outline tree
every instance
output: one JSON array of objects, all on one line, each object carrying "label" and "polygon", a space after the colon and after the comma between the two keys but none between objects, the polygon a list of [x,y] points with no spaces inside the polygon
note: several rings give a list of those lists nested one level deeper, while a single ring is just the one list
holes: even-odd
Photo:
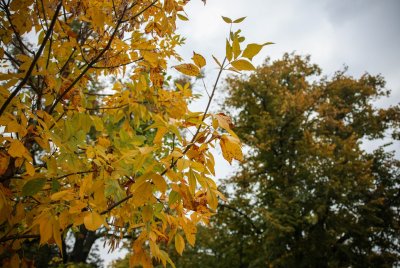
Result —
[{"label": "tree", "polygon": [[[337,72],[332,78],[321,77],[321,69],[316,65],[310,63],[310,58],[286,53],[283,58],[272,63],[268,60],[250,76],[232,77],[227,80],[227,93],[226,106],[236,110],[235,131],[249,148],[249,154],[236,175],[226,182],[229,204],[220,206],[218,213],[211,223],[212,229],[199,233],[199,241],[210,235],[216,237],[203,243],[198,242],[194,248],[195,256],[191,259],[179,259],[178,264],[205,260],[218,263],[217,267],[392,267],[400,263],[400,162],[382,146],[372,152],[361,145],[366,141],[399,139],[400,107],[376,108],[373,103],[377,98],[390,96],[382,77],[366,74],[357,79],[347,75],[345,70]],[[189,264],[180,267],[194,267]]]},{"label": "tree", "polygon": [[[238,32],[230,34],[228,41],[235,49],[229,58],[220,62],[215,58],[219,66],[218,77],[209,95],[208,105],[203,112],[190,112],[186,104],[194,98],[188,85],[171,84],[166,74],[169,59],[182,60],[174,48],[183,44],[183,38],[175,32],[177,19],[187,20],[183,9],[187,1],[170,0],[108,1],[74,1],[50,0],[38,1],[0,0],[1,67],[0,102],[1,141],[0,146],[0,253],[2,265],[12,267],[31,265],[38,252],[32,252],[38,244],[48,246],[48,252],[58,251],[64,262],[85,262],[95,240],[99,237],[106,238],[111,248],[115,248],[123,237],[132,239],[131,265],[151,267],[153,262],[174,265],[162,245],[173,242],[181,255],[186,243],[194,245],[197,222],[206,222],[216,209],[220,194],[214,181],[214,158],[208,149],[220,142],[228,161],[241,158],[240,143],[228,125],[229,117],[210,114],[208,110],[222,72],[229,67],[236,71],[255,69],[249,59],[260,51],[241,50],[240,45],[244,39]],[[188,76],[198,76],[206,63],[202,55],[194,53],[191,63],[184,63],[173,67],[178,71]],[[106,76],[112,84],[112,89],[102,90],[99,83]],[[66,240],[71,235],[75,244],[68,250]],[[235,21],[225,18],[230,24],[241,22],[244,18]]]}]

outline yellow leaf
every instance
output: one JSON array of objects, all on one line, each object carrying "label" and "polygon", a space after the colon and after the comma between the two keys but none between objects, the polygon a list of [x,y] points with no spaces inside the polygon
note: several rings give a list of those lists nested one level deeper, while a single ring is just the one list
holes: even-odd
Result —
[{"label": "yellow leaf", "polygon": [[61,237],[60,226],[59,222],[55,219],[53,217],[53,238],[60,250],[61,253],[62,251],[62,241]]},{"label": "yellow leaf", "polygon": [[148,62],[149,62],[152,67],[157,67],[158,63],[158,54],[156,52],[148,51],[141,51],[141,53],[144,59]]},{"label": "yellow leaf", "polygon": [[214,115],[217,120],[219,126],[228,131],[232,128],[230,127],[233,126],[232,121],[229,117],[222,113],[220,113],[215,115]]},{"label": "yellow leaf", "polygon": [[6,132],[15,132],[19,134],[19,137],[24,137],[28,132],[24,126],[20,125],[17,121],[13,120],[7,124]]},{"label": "yellow leaf", "polygon": [[211,209],[216,210],[218,205],[218,199],[215,193],[214,194],[214,190],[210,188],[208,188],[207,193],[207,202]]},{"label": "yellow leaf", "polygon": [[51,151],[50,150],[49,142],[48,141],[38,137],[34,137],[34,139],[38,144],[41,147],[45,150],[47,151]]},{"label": "yellow leaf", "polygon": [[84,217],[84,224],[87,229],[91,231],[96,231],[103,223],[104,225],[104,220],[102,216],[98,213],[94,211],[90,212]]},{"label": "yellow leaf", "polygon": [[195,193],[196,187],[197,186],[197,182],[195,172],[191,169],[190,168],[188,175],[189,190],[192,195],[196,194]]},{"label": "yellow leaf", "polygon": [[51,200],[56,201],[60,200],[64,200],[69,201],[74,199],[74,194],[72,190],[70,189],[71,190],[66,190],[55,193],[51,195]]},{"label": "yellow leaf", "polygon": [[87,204],[79,200],[75,200],[77,201],[74,201],[69,210],[69,213],[74,214],[81,213],[83,208],[84,208],[88,205]]},{"label": "yellow leaf", "polygon": [[237,138],[230,136],[226,135],[222,135],[220,142],[221,149],[223,154],[223,156],[231,165],[232,159],[235,159],[241,161],[243,160],[243,156],[241,148],[240,140]]},{"label": "yellow leaf", "polygon": [[29,176],[34,176],[35,174],[35,169],[31,163],[27,161],[25,163],[26,171]]},{"label": "yellow leaf", "polygon": [[184,74],[190,76],[198,76],[200,74],[200,70],[199,69],[196,65],[192,64],[188,63],[190,64],[181,64],[173,67],[175,68],[175,69]]},{"label": "yellow leaf", "polygon": [[206,61],[204,57],[201,55],[194,52],[193,52],[194,54],[192,58],[193,62],[200,68],[204,67],[206,65]]},{"label": "yellow leaf", "polygon": [[253,70],[255,70],[255,68],[252,64],[252,63],[247,60],[241,59],[237,60],[236,60],[232,62],[231,61],[231,65],[236,69],[240,71]]},{"label": "yellow leaf", "polygon": [[9,163],[9,159],[10,159],[9,155],[3,152],[0,152],[0,176],[4,174],[8,168]]},{"label": "yellow leaf", "polygon": [[52,222],[50,219],[50,217],[44,217],[46,216],[42,217],[41,218],[39,222],[40,224],[40,243],[41,245],[47,243],[52,236],[53,232]]},{"label": "yellow leaf", "polygon": [[165,127],[159,127],[153,141],[155,145],[156,144],[161,144],[163,136],[167,133],[168,129]]},{"label": "yellow leaf", "polygon": [[12,257],[10,261],[10,268],[19,268],[20,266],[20,259],[18,253],[15,253]]},{"label": "yellow leaf", "polygon": [[146,203],[149,199],[153,197],[152,193],[153,189],[153,186],[148,182],[146,181],[139,186],[133,191],[132,190],[133,196],[132,200],[135,206],[140,206]]},{"label": "yellow leaf", "polygon": [[252,58],[260,52],[263,46],[258,44],[248,44],[242,55],[242,56],[247,58],[251,60],[252,60]]},{"label": "yellow leaf", "polygon": [[111,143],[109,139],[104,137],[99,137],[98,140],[98,144],[106,148],[110,146]]},{"label": "yellow leaf", "polygon": [[9,146],[8,152],[11,157],[24,157],[24,154],[28,152],[27,151],[23,144],[18,140],[12,140],[11,143],[10,148]]},{"label": "yellow leaf", "polygon": [[248,60],[252,60],[254,56],[256,56],[261,50],[264,46],[273,44],[272,42],[268,42],[263,44],[262,45],[253,43],[252,44],[248,44],[242,55],[244,57],[250,59]]},{"label": "yellow leaf", "polygon": [[158,174],[154,174],[150,176],[153,182],[157,188],[159,190],[164,193],[167,189],[167,184],[162,176]]},{"label": "yellow leaf", "polygon": [[144,205],[142,212],[142,217],[144,222],[147,222],[151,220],[153,215],[153,211],[151,206],[149,205],[145,206]]},{"label": "yellow leaf", "polygon": [[233,58],[235,59],[239,56],[241,52],[239,40],[236,36],[233,40],[232,44]]},{"label": "yellow leaf", "polygon": [[[70,224],[71,220],[71,216],[67,210],[65,210],[61,212],[59,216],[59,220],[60,228],[64,229]],[[74,223],[78,222],[77,221],[76,217],[75,219],[74,217]]]},{"label": "yellow leaf", "polygon": [[183,238],[180,234],[177,233],[175,236],[175,247],[177,252],[181,255],[182,255],[185,245],[185,242]]},{"label": "yellow leaf", "polygon": [[197,229],[193,222],[184,220],[182,220],[181,223],[181,225],[183,229],[187,240],[191,246],[194,246],[195,242]]},{"label": "yellow leaf", "polygon": [[229,41],[227,38],[226,43],[226,58],[228,59],[229,63],[232,59],[233,54],[232,53],[232,46],[231,46]]},{"label": "yellow leaf", "polygon": [[85,194],[86,194],[89,192],[87,191],[91,189],[93,182],[93,178],[92,180],[93,175],[94,174],[90,173],[89,174],[85,176],[79,190],[79,196],[82,200],[84,198]]}]

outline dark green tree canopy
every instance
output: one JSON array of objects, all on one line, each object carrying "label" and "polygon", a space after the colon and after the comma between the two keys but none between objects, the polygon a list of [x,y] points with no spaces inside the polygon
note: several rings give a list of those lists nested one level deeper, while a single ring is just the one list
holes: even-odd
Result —
[{"label": "dark green tree canopy", "polygon": [[391,267],[400,262],[400,162],[382,146],[374,151],[366,150],[362,143],[368,140],[389,141],[398,137],[400,118],[400,106],[379,109],[374,106],[375,99],[389,96],[383,77],[366,74],[357,79],[348,75],[345,70],[337,72],[332,78],[322,77],[320,68],[310,62],[310,58],[286,53],[282,59],[272,62],[268,60],[249,77],[232,77],[227,80],[227,95],[226,106],[238,112],[234,128],[243,142],[249,146],[249,154],[237,175],[227,181],[230,203],[222,206],[211,227],[200,235],[198,246],[194,250],[197,263],[201,257],[212,263],[219,263],[215,267]]}]

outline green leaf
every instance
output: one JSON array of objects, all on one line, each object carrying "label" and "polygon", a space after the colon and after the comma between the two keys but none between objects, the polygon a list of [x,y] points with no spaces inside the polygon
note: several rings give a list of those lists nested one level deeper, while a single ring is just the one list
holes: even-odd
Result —
[{"label": "green leaf", "polygon": [[115,202],[119,201],[125,197],[126,197],[126,195],[125,191],[122,190],[117,180],[111,179],[106,180],[105,189],[104,193],[106,197],[110,197],[114,199]]},{"label": "green leaf", "polygon": [[271,42],[267,42],[261,45],[263,45],[263,46],[275,44],[276,43]]},{"label": "green leaf", "polygon": [[252,64],[252,63],[247,60],[241,59],[237,60],[236,60],[232,62],[231,61],[231,65],[236,69],[240,71],[246,71],[255,70],[255,68]]},{"label": "green leaf", "polygon": [[33,179],[26,182],[22,189],[22,196],[32,196],[39,192],[44,186],[46,182],[46,178],[36,178],[38,179]]},{"label": "green leaf", "polygon": [[247,17],[243,17],[239,18],[233,21],[233,23],[239,23],[245,20],[246,18]]},{"label": "green leaf", "polygon": [[232,23],[232,20],[230,18],[222,16],[222,19],[227,23]]},{"label": "green leaf", "polygon": [[177,16],[180,20],[184,21],[188,21],[189,19],[185,16],[181,14],[177,14]]},{"label": "green leaf", "polygon": [[180,200],[181,197],[178,192],[174,191],[171,191],[169,195],[168,204],[171,205],[175,204],[176,203]]},{"label": "green leaf", "polygon": [[53,179],[51,185],[51,193],[54,193],[58,192],[61,186],[58,180],[57,179]]}]

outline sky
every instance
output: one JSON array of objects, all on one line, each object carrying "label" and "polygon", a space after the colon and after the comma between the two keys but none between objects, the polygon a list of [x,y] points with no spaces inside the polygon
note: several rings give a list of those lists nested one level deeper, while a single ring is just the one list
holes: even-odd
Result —
[{"label": "sky", "polygon": [[[400,0],[351,0],[346,1],[330,0],[282,0],[278,1],[266,0],[207,0],[206,6],[201,0],[190,0],[185,10],[189,21],[179,23],[177,32],[186,38],[186,44],[178,50],[185,60],[189,62],[194,50],[206,57],[208,63],[205,74],[207,86],[211,87],[217,73],[216,66],[210,55],[223,59],[225,50],[225,39],[229,31],[229,25],[222,20],[221,16],[225,16],[235,19],[244,16],[248,17],[239,26],[247,42],[254,43],[274,42],[275,45],[267,46],[255,59],[256,66],[262,64],[265,58],[278,59],[286,52],[295,52],[302,55],[311,55],[311,61],[319,65],[328,77],[333,75],[335,71],[340,70],[347,64],[349,74],[357,78],[366,72],[374,75],[381,74],[386,80],[388,89],[392,90],[392,97],[377,102],[377,106],[384,107],[400,103]],[[226,177],[233,173],[235,169],[222,159],[218,151],[216,174],[217,179]],[[207,100],[203,98],[190,107],[196,111],[204,110]],[[213,112],[220,112],[220,99],[214,101],[212,108]],[[106,255],[106,265],[112,259],[124,253]],[[399,152],[400,147],[398,142],[390,148]],[[195,90],[201,92],[200,83]],[[370,143],[368,147],[373,147],[378,144]]]},{"label": "sky", "polygon": [[[273,60],[281,58],[285,52],[295,52],[301,55],[311,55],[311,61],[319,65],[328,77],[348,65],[348,74],[358,78],[366,72],[374,75],[381,74],[387,82],[386,87],[392,91],[391,97],[377,101],[376,106],[385,107],[400,103],[400,15],[400,0],[358,0],[346,1],[324,0],[282,0],[278,1],[262,0],[208,0],[205,6],[201,0],[191,0],[187,6],[186,11],[189,21],[179,23],[177,31],[187,38],[186,44],[178,50],[186,61],[190,61],[193,51],[203,55],[207,58],[206,81],[210,89],[217,73],[216,65],[211,58],[211,54],[222,60],[225,54],[225,39],[229,30],[229,25],[222,20],[221,16],[225,16],[235,19],[244,16],[248,17],[235,28],[241,29],[247,43],[255,43],[274,42],[275,44],[264,48],[262,52],[254,59],[256,65],[261,65],[267,56]],[[231,167],[220,155],[217,160],[216,179],[227,177],[235,171],[235,167]],[[196,111],[204,110],[206,103],[206,93],[204,99],[194,103],[191,108]],[[213,112],[223,112],[220,107],[221,97],[214,101],[212,108]],[[377,147],[379,143],[366,142],[365,146],[368,151]],[[400,143],[396,143],[389,148],[397,151],[397,156],[400,156]],[[204,91],[200,83],[195,88],[198,92]],[[221,82],[220,88],[224,86]]]}]

